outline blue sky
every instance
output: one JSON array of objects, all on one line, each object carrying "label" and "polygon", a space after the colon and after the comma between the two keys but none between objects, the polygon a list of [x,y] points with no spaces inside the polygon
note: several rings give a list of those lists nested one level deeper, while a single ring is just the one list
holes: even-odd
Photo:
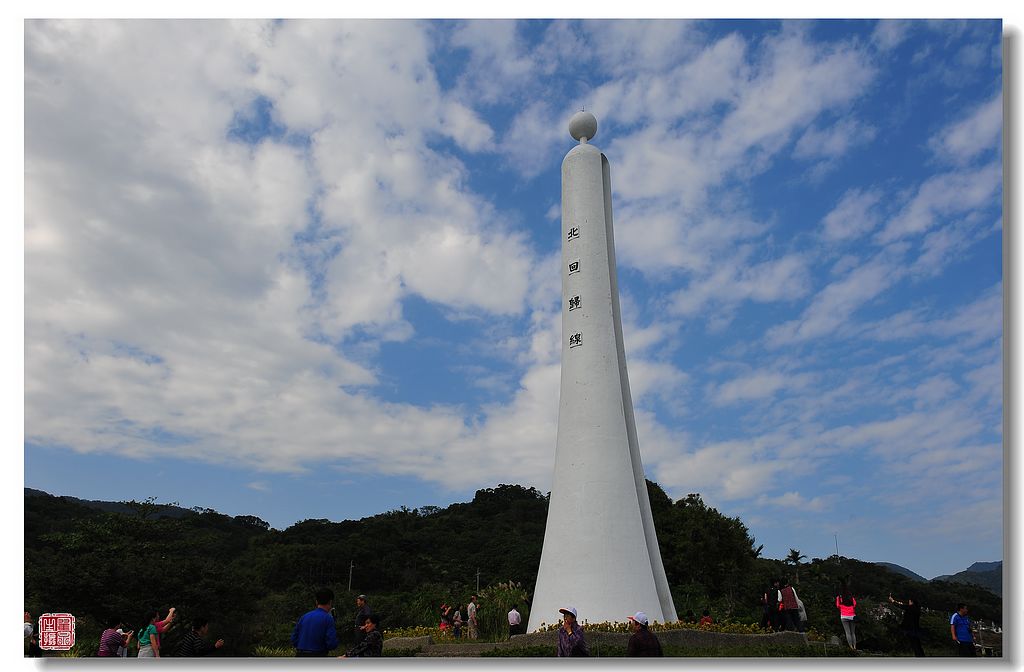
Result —
[{"label": "blue sky", "polygon": [[646,474],[677,498],[694,491],[727,515],[740,516],[771,558],[797,548],[810,557],[841,554],[901,564],[929,577],[1002,557],[1002,25],[997,21],[615,21],[133,21],[30,21],[25,24],[25,390],[25,485],[58,494],[112,500],[148,497],[262,517],[280,528],[306,518],[353,519],[402,506],[447,505],[502,482],[550,488],[557,414],[560,339],[559,210],[561,156],[572,147],[566,121],[582,105],[599,117],[596,143],[610,159],[625,344]]}]

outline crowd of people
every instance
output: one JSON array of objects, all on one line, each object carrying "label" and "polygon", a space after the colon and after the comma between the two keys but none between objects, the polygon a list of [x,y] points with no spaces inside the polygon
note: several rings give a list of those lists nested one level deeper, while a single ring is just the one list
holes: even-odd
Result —
[{"label": "crowd of people", "polygon": [[[776,580],[761,596],[763,611],[761,626],[776,631],[794,630],[803,632],[807,618],[805,606],[788,580]],[[920,603],[911,595],[901,602],[889,594],[889,602],[902,611],[903,616],[899,627],[915,657],[925,657],[921,639],[923,634],[920,623],[921,611]],[[835,597],[835,603],[848,647],[853,651],[857,652],[857,601],[849,584],[844,581]],[[967,616],[967,606],[961,602],[950,618],[950,630],[953,642],[959,656],[976,656],[972,632],[974,628]]]},{"label": "crowd of people", "polygon": [[[291,641],[298,657],[326,657],[339,645],[333,614],[333,592],[325,587],[315,594],[316,608],[303,615],[296,624]],[[378,628],[380,619],[370,609],[365,595],[360,595],[356,601],[358,609],[355,616],[356,644],[339,658],[382,656],[383,638]],[[562,622],[557,634],[556,656],[561,657],[589,657],[589,649],[582,626],[577,621],[577,611],[573,606],[559,609]],[[641,611],[628,617],[632,633],[627,645],[627,656],[646,657],[663,657],[662,648],[656,636],[650,631],[648,617]],[[468,638],[478,639],[477,614],[477,598],[474,594],[465,607],[468,617],[465,624],[462,619],[462,607],[455,607],[445,602],[440,607],[440,628],[444,631],[451,630],[455,637],[464,624],[468,626]],[[510,636],[521,633],[525,627],[517,604],[508,613]]]},{"label": "crowd of people", "polygon": [[[182,636],[172,652],[162,646],[164,634],[177,624],[176,608],[171,607],[163,619],[157,610],[147,612],[143,619],[144,625],[138,635],[117,616],[109,617],[104,624],[105,628],[100,635],[99,645],[95,655],[99,657],[129,657],[130,650],[135,649],[135,656],[144,658],[177,657],[196,657],[208,655],[224,646],[224,639],[208,642],[209,624],[206,616],[197,616],[192,619],[189,631]],[[32,657],[42,657],[43,651],[39,643],[39,633],[30,613],[26,611],[24,617],[24,634],[28,645],[27,656]]]},{"label": "crowd of people", "polygon": [[[135,648],[137,657],[196,657],[211,654],[224,646],[224,639],[209,641],[209,622],[205,616],[195,616],[190,623],[190,629],[169,652],[162,644],[165,633],[177,625],[177,612],[172,606],[164,617],[156,610],[148,612],[138,635],[115,616],[107,620],[96,655],[100,657],[128,657],[130,649]],[[290,638],[297,657],[322,657],[330,655],[339,645],[333,590],[323,587],[314,594],[315,608],[302,615],[295,624]],[[788,579],[776,579],[760,598],[763,608],[762,627],[776,631],[803,631],[807,618],[806,608]],[[365,594],[355,600],[356,611],[353,623],[354,645],[338,658],[377,657],[382,656],[383,642],[379,616],[372,611]],[[557,634],[556,656],[561,657],[589,657],[589,647],[575,607],[559,608],[561,619]],[[464,626],[467,638],[478,639],[479,633],[477,595],[472,595],[467,605],[453,606],[445,602],[440,607],[440,628],[458,638],[462,636]],[[650,629],[648,616],[641,611],[627,617],[631,631],[626,655],[632,657],[663,657],[660,641]],[[900,628],[916,657],[923,657],[920,603],[912,596],[897,601],[890,593],[889,602],[903,612]],[[857,601],[850,586],[845,581],[835,595],[835,604],[849,648],[857,652]],[[972,626],[967,605],[960,603],[950,619],[950,635],[959,656],[976,656]],[[43,655],[31,614],[26,610],[24,628],[29,657]],[[526,632],[518,604],[508,612],[509,637]],[[704,608],[699,625],[713,624],[710,610]],[[699,622],[690,610],[682,620],[688,622]]]},{"label": "crowd of people", "polygon": [[[290,639],[298,657],[324,657],[329,655],[339,644],[333,606],[334,594],[330,588],[322,588],[315,593],[316,607],[302,616],[295,625]],[[371,610],[366,595],[359,595],[356,599],[356,611],[354,623],[355,644],[338,658],[377,657],[382,656],[383,636],[379,629],[380,617]]]},{"label": "crowd of people", "polygon": [[789,579],[773,579],[771,587],[762,594],[761,601],[763,612],[760,626],[775,631],[794,631],[803,632],[807,621],[807,613],[803,602],[797,594]]},{"label": "crowd of people", "polygon": [[472,595],[468,604],[454,607],[446,602],[442,603],[440,610],[440,617],[439,628],[457,639],[462,637],[464,633],[470,639],[479,639],[479,625],[477,613],[478,607],[476,595]]}]

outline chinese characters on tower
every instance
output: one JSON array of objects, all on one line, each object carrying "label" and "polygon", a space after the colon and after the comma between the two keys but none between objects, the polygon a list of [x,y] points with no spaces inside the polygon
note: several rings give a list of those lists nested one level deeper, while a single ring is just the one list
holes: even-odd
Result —
[{"label": "chinese characters on tower", "polygon": [[[569,340],[569,348],[574,348],[582,345],[582,332],[575,332],[570,335]],[[572,311],[581,307],[581,295],[576,295],[568,298],[568,311]],[[567,231],[567,242],[580,238],[580,227],[574,226]],[[577,259],[568,263],[568,274],[571,275],[580,271],[580,261]]]}]

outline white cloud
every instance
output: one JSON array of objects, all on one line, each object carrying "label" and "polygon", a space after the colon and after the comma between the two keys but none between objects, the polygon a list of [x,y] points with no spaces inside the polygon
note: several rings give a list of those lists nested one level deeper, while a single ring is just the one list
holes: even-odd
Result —
[{"label": "white cloud", "polygon": [[932,277],[942,274],[948,265],[961,259],[971,247],[994,232],[992,228],[973,218],[954,222],[943,227],[932,230],[925,234],[921,242],[921,253],[911,266],[911,271],[915,276]]},{"label": "white cloud", "polygon": [[[519,236],[510,233],[489,204],[464,190],[465,170],[458,162],[431,150],[425,142],[430,133],[448,133],[467,148],[479,147],[490,138],[490,129],[459,103],[443,97],[427,65],[430,46],[416,25],[408,22],[361,22],[358,30],[318,35],[323,44],[341,43],[343,48],[315,60],[330,65],[313,68],[295,55],[304,53],[307,31],[338,29],[333,22],[289,23],[276,31],[260,76],[274,84],[266,89],[282,109],[311,106],[323,110],[321,125],[313,136],[312,154],[323,193],[319,206],[329,238],[324,243],[343,247],[326,267],[327,299],[320,312],[324,325],[337,335],[356,325],[372,325],[379,333],[402,339],[411,333],[401,319],[400,300],[408,291],[454,307],[479,308],[494,312],[522,311],[527,285],[528,252]],[[480,282],[495,275],[508,279],[502,283]]]},{"label": "white cloud", "polygon": [[746,497],[763,483],[768,481],[782,470],[782,466],[771,463],[757,462],[753,446],[740,443],[723,443],[705,446],[672,459],[663,460],[657,467],[657,474],[677,492],[706,492],[710,489],[730,499]]},{"label": "white cloud", "polygon": [[[746,65],[744,61],[747,44],[738,34],[730,34],[694,53],[693,58],[664,69],[653,68],[649,61],[620,61],[621,74],[588,93],[588,108],[611,123],[634,124],[640,122],[653,122],[656,126],[672,125],[682,118],[693,131],[710,125],[709,120],[701,116],[711,113],[716,105],[726,103],[733,104],[740,97]],[[595,51],[604,55],[603,45]]]},{"label": "white cloud", "polygon": [[760,63],[758,76],[748,83],[734,111],[727,115],[721,127],[721,144],[716,154],[737,159],[752,149],[775,151],[787,141],[795,128],[811,121],[821,112],[844,105],[858,96],[876,74],[868,58],[854,47],[843,45],[817,50],[799,35],[784,32],[776,39],[767,41],[765,59]]},{"label": "white cloud", "polygon": [[479,20],[461,22],[454,30],[449,39],[451,47],[468,51],[469,64],[459,82],[460,98],[466,101],[472,100],[487,105],[510,100],[529,78],[546,67],[553,67],[553,62],[546,65],[534,57],[519,35],[517,24],[514,20]]},{"label": "white cloud", "polygon": [[723,256],[735,254],[735,244],[757,237],[765,232],[766,226],[747,217],[743,213],[713,214],[700,212],[696,213],[684,208],[677,211],[663,205],[649,206],[628,203],[615,212],[616,244],[616,257],[618,262],[654,275],[670,271],[686,271],[702,276],[711,271]]},{"label": "white cloud", "polygon": [[568,122],[574,111],[553,109],[546,101],[540,100],[530,104],[517,114],[501,142],[500,149],[508,161],[518,172],[526,177],[532,177],[552,164],[556,159],[559,149],[568,149],[572,141],[568,131]]},{"label": "white cloud", "polygon": [[702,40],[693,22],[675,20],[593,20],[582,22],[582,29],[601,66],[615,76],[629,75],[638,72],[651,71],[660,72],[672,65],[683,55],[695,52]]},{"label": "white cloud", "polygon": [[913,389],[912,394],[915,399],[915,406],[919,408],[928,408],[946,400],[951,397],[959,390],[959,385],[946,374],[938,374],[923,381]]},{"label": "white cloud", "polygon": [[820,496],[814,497],[808,499],[796,491],[790,491],[780,495],[774,496],[770,496],[762,495],[757,498],[756,502],[758,506],[769,506],[784,509],[796,509],[802,511],[819,512],[823,511],[828,507],[825,498]]},{"label": "white cloud", "polygon": [[[26,440],[89,452],[114,452],[150,459],[166,455],[280,471],[302,470],[309,462],[357,459],[446,483],[452,479],[422,455],[448,455],[474,436],[459,410],[382,403],[366,392],[376,381],[374,370],[340,343],[356,326],[382,340],[407,338],[413,332],[402,316],[401,300],[411,292],[453,308],[511,315],[522,311],[535,278],[530,250],[489,204],[465,189],[461,164],[428,148],[431,134],[448,135],[467,150],[479,149],[490,136],[475,114],[442,95],[427,64],[428,43],[417,25],[409,22],[71,22],[31,22],[26,30],[26,378]],[[311,132],[310,146],[266,139],[253,147],[229,140],[228,131],[253,100],[253,90],[266,97],[276,123],[291,133]],[[314,203],[321,222],[310,230],[310,203]],[[542,419],[525,426],[554,428]],[[542,444],[523,442],[527,454]]]},{"label": "white cloud", "polygon": [[[889,459],[902,461],[909,455],[920,452],[930,454],[941,448],[954,448],[963,440],[974,436],[982,429],[979,420],[965,417],[965,409],[957,406],[947,406],[940,411],[932,410],[925,412],[910,412],[887,419],[868,422],[852,427],[841,427],[830,431],[827,435],[828,440],[846,448],[868,448]],[[935,457],[924,457],[930,461]]]},{"label": "white cloud", "polygon": [[[713,192],[765,170],[797,133],[825,112],[841,110],[862,94],[876,73],[866,54],[853,45],[812,46],[799,31],[784,30],[751,49],[738,34],[732,34],[697,52],[687,61],[663,73],[655,86],[644,79],[656,79],[647,71],[614,79],[598,89],[598,103],[607,107],[612,120],[650,122],[611,140],[606,151],[613,160],[613,184],[616,192],[617,259],[653,278],[662,279],[681,272],[692,277],[686,288],[670,295],[673,314],[690,316],[708,305],[716,306],[715,319],[707,327],[718,331],[728,324],[739,305],[745,301],[768,302],[799,299],[809,291],[808,263],[802,254],[790,253],[774,258],[753,258],[744,243],[763,240],[773,227],[754,219],[729,198],[708,199]],[[855,140],[871,135],[866,126],[843,122],[815,156],[836,156]],[[810,156],[811,137],[800,148]],[[627,102],[615,108],[611,99]],[[840,135],[849,141],[842,148]]]},{"label": "white cloud", "polygon": [[893,285],[904,272],[883,253],[856,268],[841,279],[829,284],[817,294],[799,318],[777,325],[769,330],[766,336],[769,347],[776,347],[831,335],[846,324],[855,311]]},{"label": "white cloud", "polygon": [[831,126],[823,129],[811,127],[799,138],[794,149],[794,157],[807,160],[824,158],[833,159],[843,156],[855,145],[869,142],[874,139],[877,131],[871,126],[852,118],[842,118]]},{"label": "white cloud", "polygon": [[492,140],[494,135],[493,130],[473,110],[454,100],[450,100],[445,103],[442,113],[442,128],[446,135],[452,137],[458,145],[470,151],[475,152],[485,149]]},{"label": "white cloud", "polygon": [[898,46],[903,43],[912,29],[912,21],[902,20],[886,19],[878,21],[871,37],[873,43],[882,51],[888,51]]},{"label": "white cloud", "polygon": [[963,119],[945,128],[930,140],[929,145],[938,156],[956,163],[964,163],[974,158],[980,154],[997,146],[1001,135],[1003,122],[1002,105],[1002,96],[1001,91],[989,101],[978,105]]},{"label": "white cloud", "polygon": [[718,385],[713,398],[715,404],[724,405],[770,398],[782,390],[803,388],[812,380],[808,374],[791,374],[778,371],[761,370],[751,372]]},{"label": "white cloud", "polygon": [[[1002,408],[1003,398],[1003,363],[1001,353],[997,353],[991,362],[967,371],[964,376],[970,385],[969,396],[969,401],[986,404],[989,409],[997,412]],[[1002,433],[1001,417],[999,431]]]},{"label": "white cloud", "polygon": [[934,176],[922,183],[911,200],[875,237],[876,242],[883,244],[925,232],[941,223],[943,218],[964,214],[993,203],[992,199],[1001,187],[1002,177],[1001,164],[992,163],[976,169],[947,173]]},{"label": "white cloud", "polygon": [[[815,49],[798,34],[785,33],[765,41],[763,52],[754,63],[730,66],[716,98],[727,101],[725,116],[694,120],[678,131],[669,129],[669,123],[653,124],[631,134],[617,138],[607,149],[618,157],[617,189],[625,199],[661,197],[694,209],[705,204],[708,189],[733,172],[743,175],[764,171],[771,157],[788,142],[796,129],[811,122],[822,112],[842,107],[861,94],[875,73],[866,56],[851,46]],[[733,59],[744,53],[739,42],[734,37],[708,48],[716,51],[724,42]],[[677,90],[676,98],[691,99],[689,91]],[[653,110],[643,115],[658,118]]]},{"label": "white cloud", "polygon": [[854,188],[846,191],[834,209],[822,219],[824,237],[830,241],[842,241],[855,239],[873,230],[879,222],[879,215],[876,208],[882,198],[882,192],[872,189],[866,191]]},{"label": "white cloud", "polygon": [[810,285],[806,258],[797,254],[790,254],[780,258],[753,264],[748,263],[742,253],[738,257],[721,263],[707,276],[674,293],[670,303],[673,313],[685,316],[695,315],[710,303],[718,308],[717,313],[728,315],[739,302],[748,300],[760,303],[795,300],[807,295]]},{"label": "white cloud", "polygon": [[982,343],[991,343],[1001,339],[1003,323],[1003,289],[1001,281],[979,295],[978,299],[957,309],[948,318],[938,320],[933,326],[935,333],[947,337],[961,336],[965,338],[966,345],[975,346]]},{"label": "white cloud", "polygon": [[925,335],[932,338],[951,339],[962,338],[963,349],[976,347],[981,344],[1000,340],[1002,332],[1002,321],[1003,299],[1001,282],[980,293],[978,298],[964,305],[950,308],[947,315],[930,313],[923,309],[912,309],[900,311],[876,322],[865,324],[860,334],[876,340],[885,341],[920,338]]}]

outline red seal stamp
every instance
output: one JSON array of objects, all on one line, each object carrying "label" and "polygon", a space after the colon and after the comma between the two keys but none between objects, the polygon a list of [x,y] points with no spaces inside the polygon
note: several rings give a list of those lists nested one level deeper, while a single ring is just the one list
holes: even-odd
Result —
[{"label": "red seal stamp", "polygon": [[71,649],[75,642],[75,617],[68,613],[47,613],[40,616],[39,621],[38,635],[40,648],[46,650],[60,650],[65,651]]}]

